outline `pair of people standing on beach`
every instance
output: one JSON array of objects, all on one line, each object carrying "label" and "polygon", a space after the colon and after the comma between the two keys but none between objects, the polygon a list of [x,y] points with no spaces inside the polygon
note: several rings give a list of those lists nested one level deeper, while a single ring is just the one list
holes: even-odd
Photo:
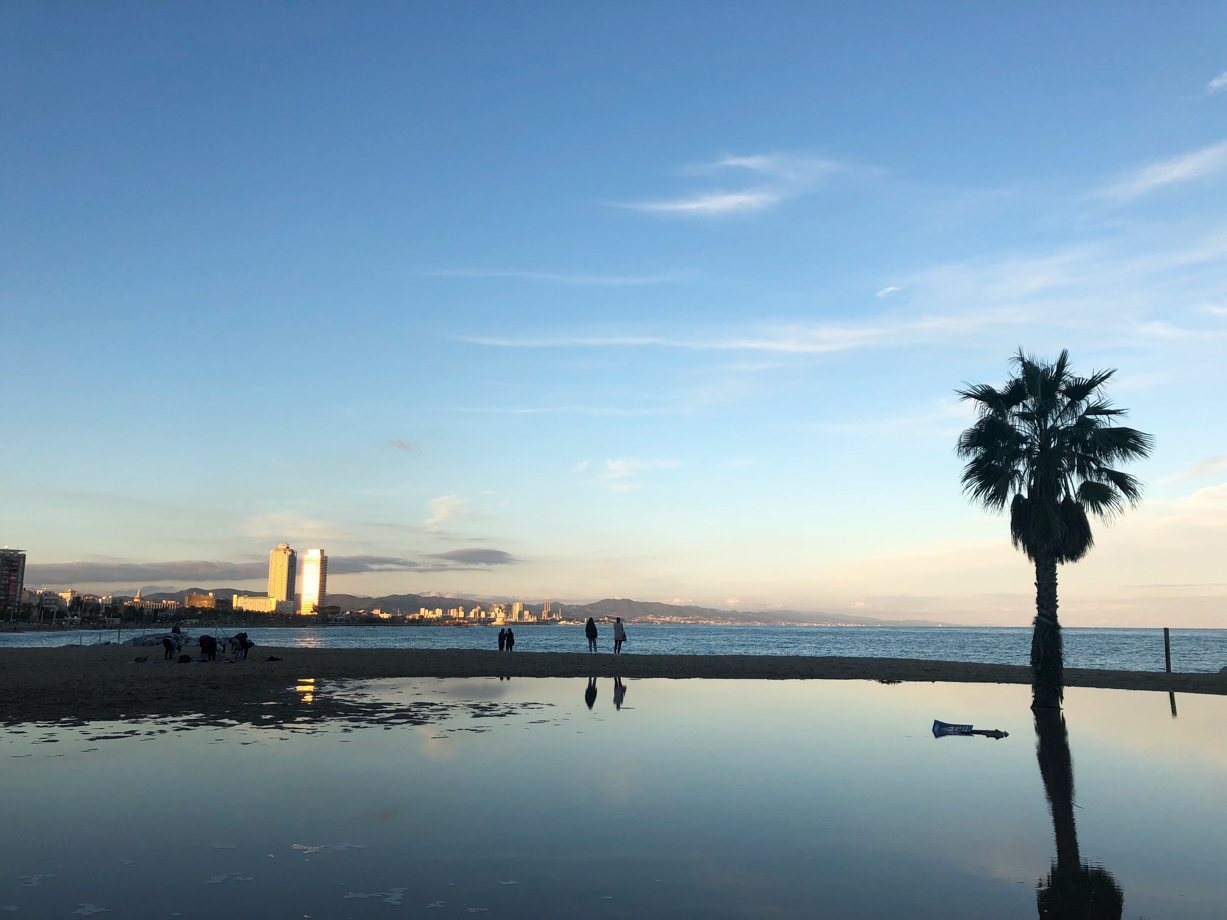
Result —
[{"label": "pair of people standing on beach", "polygon": [[[594,619],[590,617],[587,621],[585,628],[585,634],[588,641],[589,651],[594,654],[597,650],[598,631]],[[622,645],[626,638],[625,629],[620,617],[616,617],[614,627],[614,654],[620,654]]]},{"label": "pair of people standing on beach", "polygon": [[502,628],[498,635],[498,647],[500,651],[513,651],[515,640],[514,633],[510,628]]}]

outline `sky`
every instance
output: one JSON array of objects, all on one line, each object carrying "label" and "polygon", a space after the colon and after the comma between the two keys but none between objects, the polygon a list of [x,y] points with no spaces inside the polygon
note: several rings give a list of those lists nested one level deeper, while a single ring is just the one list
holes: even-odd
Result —
[{"label": "sky", "polygon": [[1146,482],[1146,501],[1097,533],[1096,549],[1061,572],[1061,619],[1070,626],[1227,626],[1227,8],[1220,4],[873,4],[111,3],[7,4],[0,13],[0,351],[4,356],[4,436],[0,438],[0,543],[28,551],[27,583],[129,593],[142,585],[263,588],[269,550],[280,541],[329,553],[330,591],[374,595],[409,592],[582,601],[614,596],[748,610],[776,608],[1021,626],[1034,614],[1033,570],[1008,541],[1008,523],[963,498],[954,441],[973,416],[954,391],[967,382],[1003,382],[1018,348],[1050,358],[1068,347],[1076,371],[1118,367],[1110,395],[1157,444],[1152,457],[1130,468]]}]

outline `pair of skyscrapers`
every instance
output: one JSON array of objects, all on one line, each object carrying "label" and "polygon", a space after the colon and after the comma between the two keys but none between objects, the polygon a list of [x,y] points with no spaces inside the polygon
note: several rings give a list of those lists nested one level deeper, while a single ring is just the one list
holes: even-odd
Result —
[{"label": "pair of skyscrapers", "polygon": [[[327,556],[322,549],[308,549],[303,559],[303,568],[299,614],[311,614],[323,611],[327,598]],[[270,552],[268,595],[274,601],[294,603],[296,592],[297,552],[287,544],[283,543]]]}]

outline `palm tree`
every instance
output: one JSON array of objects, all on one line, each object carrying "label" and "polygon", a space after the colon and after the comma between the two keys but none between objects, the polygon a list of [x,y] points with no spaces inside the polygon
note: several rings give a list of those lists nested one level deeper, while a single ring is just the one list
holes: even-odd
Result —
[{"label": "palm tree", "polygon": [[1141,498],[1141,483],[1113,466],[1149,455],[1153,445],[1153,436],[1111,422],[1128,411],[1111,406],[1103,389],[1116,370],[1094,372],[1088,377],[1075,376],[1070,371],[1067,350],[1052,364],[1021,352],[1010,360],[1017,372],[999,389],[986,384],[970,385],[957,394],[976,405],[979,418],[959,438],[957,454],[967,460],[962,477],[964,491],[971,499],[995,511],[1009,506],[1012,542],[1036,565],[1036,610],[1030,660],[1037,684],[1059,689],[1063,670],[1062,642],[1057,613],[1057,564],[1079,561],[1094,545],[1089,516],[1107,521]]}]

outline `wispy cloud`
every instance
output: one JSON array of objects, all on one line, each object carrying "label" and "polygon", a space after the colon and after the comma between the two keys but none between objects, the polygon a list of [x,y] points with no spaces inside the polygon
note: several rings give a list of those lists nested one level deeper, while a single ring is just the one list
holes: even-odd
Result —
[{"label": "wispy cloud", "polygon": [[882,298],[887,296],[902,289],[901,287],[895,286],[889,286],[875,293],[875,297]]},{"label": "wispy cloud", "polygon": [[672,469],[681,465],[679,460],[644,461],[634,457],[615,459],[606,459],[603,467],[592,482],[603,486],[614,492],[625,492],[642,486],[635,478],[650,470]]},{"label": "wispy cloud", "polygon": [[397,438],[395,439],[390,439],[386,442],[387,446],[403,451],[411,453],[415,453],[419,451],[419,445],[414,442],[410,442]]},{"label": "wispy cloud", "polygon": [[[572,414],[617,417],[634,417],[677,414],[683,410],[673,406],[656,406],[632,408],[573,405],[568,406],[518,407],[442,407],[439,411],[482,414],[534,415],[555,414]],[[525,346],[515,340],[483,340],[465,339],[479,344],[498,345],[506,347],[555,347],[555,342],[548,340],[542,340]],[[599,339],[585,343],[593,346],[603,344]],[[638,342],[637,344],[651,344],[648,342]]]},{"label": "wispy cloud", "polygon": [[1161,484],[1184,481],[1198,477],[1222,471],[1227,469],[1227,455],[1216,455],[1208,458],[1172,476],[1156,481]]},{"label": "wispy cloud", "polygon": [[1227,140],[1199,150],[1164,160],[1124,174],[1116,181],[1099,192],[1099,196],[1119,201],[1129,201],[1162,187],[1211,175],[1227,168]]},{"label": "wispy cloud", "polygon": [[460,515],[466,504],[466,499],[454,494],[446,494],[428,501],[428,505],[431,511],[431,516],[425,520],[425,524],[431,526],[455,519]]},{"label": "wispy cloud", "polygon": [[1227,71],[1224,72],[1212,79],[1207,85],[1205,89],[1205,94],[1211,94],[1227,90]]},{"label": "wispy cloud", "polygon": [[1023,311],[1001,308],[947,316],[929,316],[906,320],[883,318],[865,323],[832,324],[824,323],[783,325],[764,328],[756,334],[702,337],[638,336],[569,336],[525,339],[474,337],[466,341],[489,346],[523,348],[617,347],[651,346],[697,350],[741,350],[807,354],[835,352],[858,348],[971,334],[991,325],[1026,323],[1030,318]]},{"label": "wispy cloud", "polygon": [[676,282],[686,277],[681,273],[671,273],[652,275],[627,276],[540,272],[536,271],[466,270],[458,269],[423,272],[426,276],[468,278],[504,278],[528,281],[583,286],[637,286]]},{"label": "wispy cloud", "polygon": [[783,153],[745,156],[728,156],[714,162],[690,166],[682,171],[684,175],[724,175],[738,171],[759,180],[748,187],[734,190],[714,189],[678,198],[614,204],[615,206],[644,212],[689,216],[710,217],[757,211],[813,191],[824,177],[845,168],[837,161]]}]

